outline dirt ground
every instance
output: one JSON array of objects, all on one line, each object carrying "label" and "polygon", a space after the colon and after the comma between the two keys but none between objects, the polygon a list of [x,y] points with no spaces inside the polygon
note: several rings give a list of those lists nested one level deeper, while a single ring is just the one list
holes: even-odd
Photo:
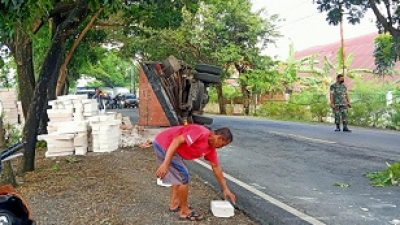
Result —
[{"label": "dirt ground", "polygon": [[157,186],[154,174],[155,164],[152,149],[136,149],[124,149],[108,154],[93,154],[83,157],[75,157],[52,159],[43,159],[44,150],[39,151],[36,171],[25,176],[23,184],[17,189],[28,201],[33,212],[34,219],[41,225],[136,225],[180,224],[239,225],[257,224],[237,209],[233,218],[214,218],[209,210],[210,201],[220,199],[220,195],[214,191],[197,177],[192,175],[190,195],[190,205],[206,217],[202,222],[194,222],[180,221],[177,214],[168,211],[169,188]]}]

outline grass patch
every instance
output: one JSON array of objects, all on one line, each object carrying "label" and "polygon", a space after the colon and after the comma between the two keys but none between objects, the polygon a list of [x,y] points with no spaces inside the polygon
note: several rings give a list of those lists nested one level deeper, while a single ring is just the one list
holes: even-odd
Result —
[{"label": "grass patch", "polygon": [[397,162],[392,164],[386,163],[388,167],[386,170],[377,172],[371,172],[366,175],[372,182],[372,185],[377,187],[394,186],[400,186],[400,162]]}]

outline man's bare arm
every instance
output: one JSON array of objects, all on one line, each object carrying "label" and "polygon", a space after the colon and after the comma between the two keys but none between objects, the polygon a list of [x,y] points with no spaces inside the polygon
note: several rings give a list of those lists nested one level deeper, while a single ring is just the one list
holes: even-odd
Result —
[{"label": "man's bare arm", "polygon": [[167,151],[166,154],[164,161],[159,167],[156,172],[156,176],[162,178],[166,175],[167,171],[172,159],[178,148],[181,144],[185,142],[185,138],[181,135],[175,138],[174,138]]},{"label": "man's bare arm", "polygon": [[179,146],[185,142],[185,137],[184,139],[183,135],[177,136],[179,137],[174,138],[169,147],[166,153],[165,160],[164,158],[164,163],[165,163],[169,166],[170,163],[173,157]]},{"label": "man's bare arm", "polygon": [[222,169],[219,165],[212,165],[212,169],[215,176],[223,192],[225,200],[229,198],[235,205],[236,201],[236,196],[232,193],[231,192],[228,187],[225,180]]}]

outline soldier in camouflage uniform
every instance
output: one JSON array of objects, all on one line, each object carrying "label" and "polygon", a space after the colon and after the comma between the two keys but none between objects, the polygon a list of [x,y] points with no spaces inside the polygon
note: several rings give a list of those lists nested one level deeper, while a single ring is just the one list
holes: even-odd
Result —
[{"label": "soldier in camouflage uniform", "polygon": [[337,77],[336,83],[332,84],[330,87],[330,98],[331,106],[335,115],[335,119],[336,129],[337,132],[341,131],[340,126],[340,119],[342,119],[343,125],[343,132],[350,132],[352,131],[348,129],[347,123],[348,124],[347,118],[348,116],[348,111],[347,113],[348,108],[351,108],[350,102],[349,100],[346,86],[344,84],[344,77],[341,73]]}]

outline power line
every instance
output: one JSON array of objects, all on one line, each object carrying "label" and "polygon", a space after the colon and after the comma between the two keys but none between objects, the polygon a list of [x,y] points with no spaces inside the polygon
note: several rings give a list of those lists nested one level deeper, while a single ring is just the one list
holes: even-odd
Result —
[{"label": "power line", "polygon": [[307,16],[291,21],[290,21],[280,26],[281,27],[289,26],[297,23],[307,19],[318,15],[319,14],[312,14]]}]

